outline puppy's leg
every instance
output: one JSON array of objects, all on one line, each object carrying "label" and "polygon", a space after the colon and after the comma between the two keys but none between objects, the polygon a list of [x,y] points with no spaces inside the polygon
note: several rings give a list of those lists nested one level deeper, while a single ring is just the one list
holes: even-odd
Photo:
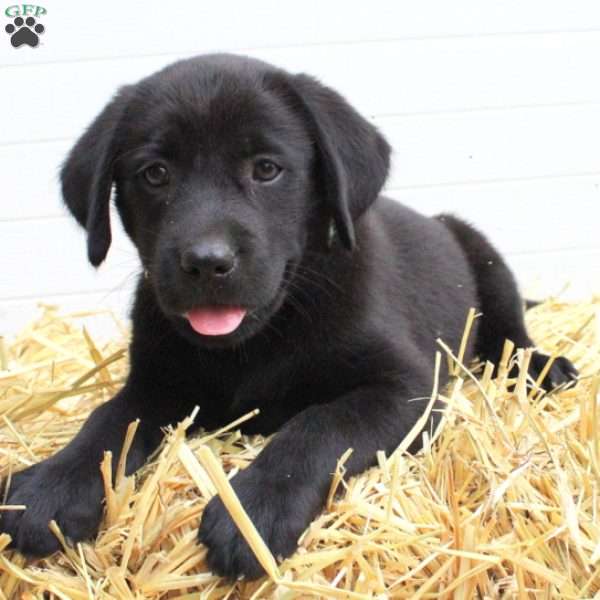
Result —
[{"label": "puppy's leg", "polygon": [[[252,464],[232,479],[232,484],[247,512],[275,557],[287,557],[295,551],[299,537],[322,508],[325,502],[337,460],[350,447],[353,451],[345,466],[349,477],[375,464],[376,452],[381,449],[390,454],[403,439],[422,413],[426,402],[423,397],[431,394],[432,368],[422,369],[420,377],[416,367],[408,377],[412,385],[386,384],[365,385],[327,404],[313,405],[291,419],[273,439]],[[254,579],[262,574],[262,569],[230,517],[219,497],[214,497],[204,511],[198,539],[208,547],[207,562],[214,572],[233,579],[241,575]]]},{"label": "puppy's leg", "polygon": [[112,450],[114,473],[128,424],[139,417],[141,421],[128,457],[126,469],[129,474],[140,467],[161,439],[160,426],[168,423],[167,418],[174,415],[159,411],[169,401],[150,389],[133,389],[127,385],[117,396],[99,407],[92,413],[75,438],[57,454],[12,476],[8,489],[7,504],[27,506],[24,511],[4,511],[0,519],[0,530],[12,536],[12,547],[30,556],[45,556],[59,549],[59,542],[47,525],[55,519],[65,536],[73,541],[79,541],[94,535],[101,521],[104,492],[99,467],[104,451]]},{"label": "puppy's leg", "polygon": [[[484,236],[466,223],[450,215],[441,215],[437,218],[444,223],[453,233],[466,255],[475,276],[479,301],[479,308],[482,314],[479,323],[476,351],[480,358],[497,365],[501,357],[505,341],[509,339],[520,349],[534,346],[527,332],[524,320],[523,305],[515,280],[510,270],[500,255]],[[543,389],[549,390],[557,386],[574,380],[577,376],[577,370],[566,357],[557,357],[542,384]],[[530,367],[530,375],[536,381],[550,357],[540,352],[534,352]]]}]

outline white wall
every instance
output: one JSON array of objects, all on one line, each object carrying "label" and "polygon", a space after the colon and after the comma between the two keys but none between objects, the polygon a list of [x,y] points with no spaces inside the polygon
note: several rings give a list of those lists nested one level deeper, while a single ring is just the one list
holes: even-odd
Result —
[{"label": "white wall", "polygon": [[107,262],[96,273],[86,262],[83,234],[61,206],[56,171],[71,144],[120,84],[131,82],[180,57],[216,50],[248,53],[295,71],[308,71],[338,89],[383,130],[394,146],[394,169],[387,186],[389,194],[428,213],[449,210],[465,216],[482,229],[505,252],[523,287],[532,294],[557,293],[569,281],[578,295],[600,290],[600,8],[598,0],[516,0],[324,1],[236,0],[177,2],[142,1],[81,3],[43,0],[45,30],[40,47],[13,49],[3,29],[10,20],[1,14],[0,55],[0,334],[13,331],[32,315],[38,298],[76,308],[101,305],[127,307],[137,263],[134,251],[119,231]]}]

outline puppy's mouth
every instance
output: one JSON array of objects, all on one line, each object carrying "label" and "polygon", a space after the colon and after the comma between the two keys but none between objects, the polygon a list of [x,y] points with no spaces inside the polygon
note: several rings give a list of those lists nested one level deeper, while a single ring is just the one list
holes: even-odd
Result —
[{"label": "puppy's mouth", "polygon": [[203,306],[191,309],[184,314],[191,327],[196,333],[207,336],[222,336],[230,334],[237,330],[242,323],[248,311],[245,308],[237,306],[220,306]]}]

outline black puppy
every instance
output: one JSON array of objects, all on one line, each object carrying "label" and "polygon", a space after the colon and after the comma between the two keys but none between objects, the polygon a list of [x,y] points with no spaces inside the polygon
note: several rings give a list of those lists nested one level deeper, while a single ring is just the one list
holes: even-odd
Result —
[{"label": "black puppy", "polygon": [[[109,202],[114,183],[116,205],[128,233],[138,249],[145,272],[139,280],[132,316],[131,370],[124,388],[111,400],[95,410],[74,440],[54,457],[14,475],[7,502],[27,505],[26,511],[4,513],[0,528],[12,535],[14,547],[29,555],[47,555],[60,547],[47,525],[54,518],[68,538],[80,540],[95,534],[101,518],[103,490],[98,466],[105,449],[119,455],[127,425],[137,417],[142,420],[126,466],[129,473],[139,468],[161,440],[161,427],[179,421],[200,405],[197,426],[210,429],[226,424],[257,406],[261,412],[243,430],[276,435],[252,465],[231,481],[248,513],[274,554],[285,557],[295,550],[298,538],[322,507],[337,459],[349,446],[354,449],[346,468],[351,476],[373,465],[376,451],[392,452],[418,419],[431,392],[437,337],[457,350],[470,306],[483,313],[466,356],[497,362],[506,338],[523,347],[533,345],[524,327],[521,302],[512,275],[496,251],[481,234],[454,217],[426,218],[379,194],[388,173],[390,147],[379,132],[334,91],[305,75],[293,75],[259,61],[236,56],[212,55],[179,62],[133,85],[121,89],[73,148],[61,172],[65,204],[88,232],[88,255],[93,266],[101,264],[110,246]],[[198,539],[208,547],[208,564],[217,574],[256,577],[261,569],[218,497],[204,511]],[[577,374],[567,359],[558,359],[544,385],[548,387],[571,380]],[[535,353],[531,373],[537,377],[547,357]]]}]

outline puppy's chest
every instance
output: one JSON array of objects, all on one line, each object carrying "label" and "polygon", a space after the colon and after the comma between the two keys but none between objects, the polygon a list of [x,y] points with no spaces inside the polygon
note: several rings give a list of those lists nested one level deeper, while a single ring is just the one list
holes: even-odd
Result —
[{"label": "puppy's chest", "polygon": [[204,418],[210,420],[204,425],[208,428],[220,427],[256,409],[260,411],[260,422],[264,422],[267,415],[271,416],[280,407],[289,406],[288,400],[295,379],[289,369],[276,361],[263,361],[261,365],[241,364],[216,365],[208,372],[204,371],[202,380],[199,384],[202,388],[201,396],[205,398]]},{"label": "puppy's chest", "polygon": [[337,361],[328,360],[325,356],[298,354],[290,351],[276,356],[232,364],[214,365],[204,376],[202,396],[206,396],[204,415],[206,429],[220,427],[256,409],[260,412],[241,427],[244,432],[269,434],[275,431],[296,414],[311,404],[328,402],[343,393],[357,375],[355,368],[349,371]]}]

